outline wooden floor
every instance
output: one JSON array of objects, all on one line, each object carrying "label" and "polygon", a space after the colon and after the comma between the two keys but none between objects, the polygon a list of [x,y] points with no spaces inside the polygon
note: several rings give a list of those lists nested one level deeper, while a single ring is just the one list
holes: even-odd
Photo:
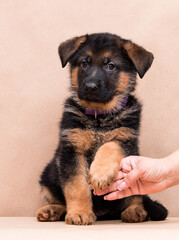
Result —
[{"label": "wooden floor", "polygon": [[179,218],[168,218],[167,220],[158,222],[150,222],[152,221],[141,223],[123,223],[120,221],[100,221],[91,226],[83,226],[67,225],[63,222],[37,222],[36,218],[30,217],[0,217],[0,239],[3,240],[10,239],[19,240],[23,239],[24,240],[36,240],[34,239],[43,240],[82,240],[80,239],[89,240],[87,239],[94,240],[102,240],[106,239],[111,240],[125,240],[130,239],[135,240],[155,240],[153,239],[162,240],[166,239],[169,240],[179,240]]}]

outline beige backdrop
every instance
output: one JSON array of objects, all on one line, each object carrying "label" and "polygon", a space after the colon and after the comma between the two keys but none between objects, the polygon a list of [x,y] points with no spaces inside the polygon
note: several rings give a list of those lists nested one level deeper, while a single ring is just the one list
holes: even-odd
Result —
[{"label": "beige backdrop", "polygon": [[[0,0],[0,55],[1,59],[0,70],[0,144],[0,187],[1,191],[0,198],[0,216],[34,216],[37,208],[44,204],[39,192],[38,182],[40,173],[47,162],[52,158],[58,142],[58,125],[62,110],[62,105],[66,96],[69,83],[68,68],[62,70],[57,51],[58,46],[61,41],[77,35],[96,32],[109,32],[121,35],[122,37],[131,39],[154,53],[155,59],[151,69],[142,80],[138,79],[138,95],[144,104],[140,142],[141,155],[156,157],[163,157],[175,150],[179,147],[179,109],[178,105],[179,83],[178,58],[179,54],[179,30],[178,26],[179,20],[179,1],[153,0],[148,1],[136,0],[127,1],[117,0],[75,0],[68,0],[64,1],[56,0]],[[161,193],[153,195],[153,199],[160,199],[168,208],[171,216],[179,216],[179,187],[174,187]]]}]

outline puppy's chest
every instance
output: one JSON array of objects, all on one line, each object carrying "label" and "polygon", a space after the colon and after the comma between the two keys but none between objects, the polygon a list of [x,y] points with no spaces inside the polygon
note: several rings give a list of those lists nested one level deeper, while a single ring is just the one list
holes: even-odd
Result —
[{"label": "puppy's chest", "polygon": [[95,120],[92,125],[90,123],[85,129],[77,128],[62,130],[61,133],[61,137],[62,141],[63,139],[67,140],[68,144],[73,146],[74,147],[76,152],[80,153],[84,153],[92,149],[97,148],[103,144],[112,141],[119,141],[124,142],[128,140],[133,137],[134,137],[135,134],[133,130],[119,125],[116,127],[109,122],[108,123],[107,125],[105,121],[101,121]]},{"label": "puppy's chest", "polygon": [[105,120],[107,119],[97,119],[99,118],[96,119],[88,125],[87,124],[87,128],[92,129],[94,129],[96,132],[105,131],[105,132],[110,131],[117,128],[121,127],[122,125],[117,121],[109,119]]},{"label": "puppy's chest", "polygon": [[121,120],[121,119],[120,115],[110,115],[108,116],[96,116],[96,118],[91,116],[90,115],[88,119],[85,118],[80,120],[84,125],[86,129],[92,129],[97,132],[103,131],[107,132],[117,128],[122,127]]}]

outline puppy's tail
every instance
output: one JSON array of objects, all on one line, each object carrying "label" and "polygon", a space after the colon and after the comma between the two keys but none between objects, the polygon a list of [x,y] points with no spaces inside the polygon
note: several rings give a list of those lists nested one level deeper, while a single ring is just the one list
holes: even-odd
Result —
[{"label": "puppy's tail", "polygon": [[145,210],[148,212],[148,217],[153,221],[160,221],[166,219],[167,215],[168,215],[168,211],[163,205],[156,201],[153,201],[153,200],[148,197],[150,196],[145,195],[143,199],[143,202]]}]

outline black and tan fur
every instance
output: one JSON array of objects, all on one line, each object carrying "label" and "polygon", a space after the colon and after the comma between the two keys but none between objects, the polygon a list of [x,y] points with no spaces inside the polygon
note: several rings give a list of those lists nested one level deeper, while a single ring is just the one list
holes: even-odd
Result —
[{"label": "black and tan fur", "polygon": [[[103,196],[99,196],[93,195],[89,188],[89,184],[96,190],[103,189],[109,186],[113,181],[117,173],[119,164],[122,158],[129,155],[139,155],[138,146],[138,141],[141,110],[141,104],[133,95],[136,83],[136,77],[137,73],[142,78],[151,65],[153,60],[153,55],[141,47],[128,40],[123,39],[115,35],[104,33],[102,34],[94,34],[73,38],[61,44],[59,48],[59,53],[63,68],[68,62],[70,63],[71,83],[71,97],[66,100],[63,115],[60,126],[60,141],[53,160],[46,167],[41,176],[40,184],[42,188],[42,192],[49,205],[41,208],[37,211],[37,217],[39,221],[53,221],[63,219],[69,224],[92,224],[96,219],[121,219],[125,222],[140,222],[148,219],[155,220],[161,220],[165,219],[167,215],[167,211],[162,205],[157,202],[153,202],[148,196],[135,196],[113,201],[104,201]],[[95,115],[88,115],[85,110],[87,108],[95,110]],[[126,97],[128,98],[125,106],[119,107]],[[97,111],[103,111],[102,114],[96,114]]]}]

